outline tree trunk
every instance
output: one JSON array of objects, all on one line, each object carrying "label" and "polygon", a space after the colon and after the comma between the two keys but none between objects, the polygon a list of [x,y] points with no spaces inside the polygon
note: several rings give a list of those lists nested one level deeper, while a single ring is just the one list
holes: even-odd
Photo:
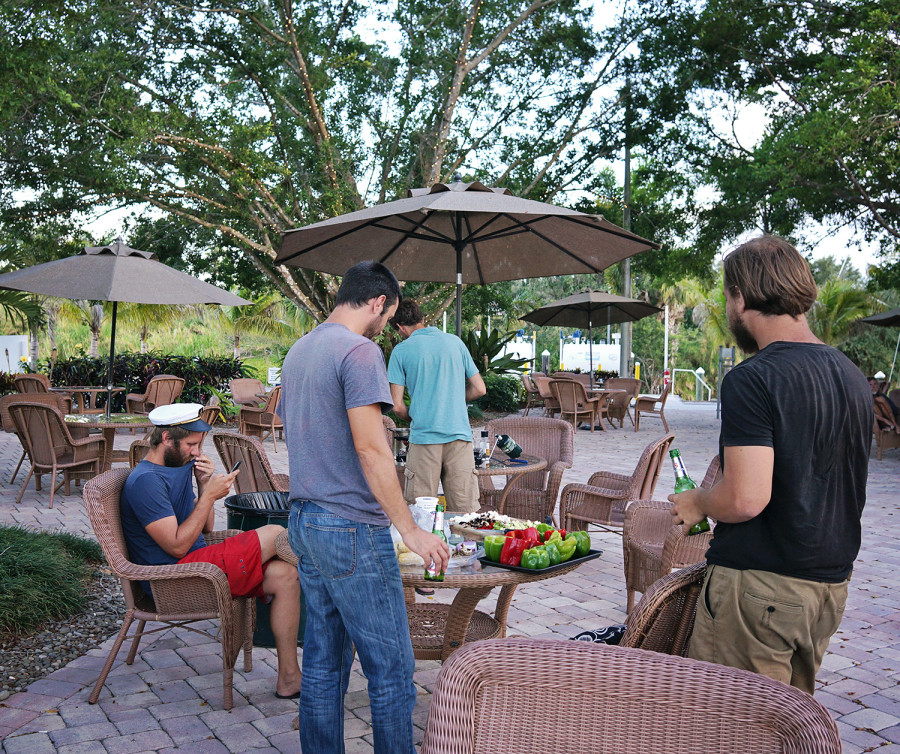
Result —
[{"label": "tree trunk", "polygon": [[233,354],[235,359],[240,359],[240,336],[236,335],[233,338]]},{"label": "tree trunk", "polygon": [[30,337],[30,362],[32,369],[37,369],[39,353],[38,347],[39,343],[38,339],[39,333],[36,325],[32,325],[29,327]]}]

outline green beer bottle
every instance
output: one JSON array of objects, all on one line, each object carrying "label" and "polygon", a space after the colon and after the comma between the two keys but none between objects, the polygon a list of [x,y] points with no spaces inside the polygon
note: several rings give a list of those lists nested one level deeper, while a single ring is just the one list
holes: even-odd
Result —
[{"label": "green beer bottle", "polygon": [[[673,448],[669,453],[673,464],[675,475],[675,486],[674,493],[679,493],[696,488],[697,486],[694,482],[687,474],[679,450]],[[704,520],[694,525],[689,529],[688,534],[693,535],[699,534],[710,530],[709,520],[705,517]]]},{"label": "green beer bottle", "polygon": [[[447,539],[444,533],[444,505],[438,501],[435,509],[432,533],[440,538],[446,543]],[[430,565],[426,565],[424,576],[425,580],[436,581],[444,581],[445,574],[443,570],[437,571],[437,565],[433,561]]]}]

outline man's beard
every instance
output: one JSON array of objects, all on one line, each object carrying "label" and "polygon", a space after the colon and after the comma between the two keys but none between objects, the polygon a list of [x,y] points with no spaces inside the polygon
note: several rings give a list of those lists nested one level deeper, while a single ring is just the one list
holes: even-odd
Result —
[{"label": "man's beard", "polygon": [[759,350],[758,343],[749,331],[744,323],[743,318],[737,314],[727,316],[729,328],[736,340],[738,347],[747,354],[756,354]]},{"label": "man's beard", "polygon": [[165,447],[163,456],[164,466],[176,468],[183,466],[187,462],[180,448],[180,442],[176,442],[170,447]]},{"label": "man's beard", "polygon": [[371,340],[372,340],[382,333],[386,322],[380,315],[379,317],[372,322],[363,333],[363,336]]}]

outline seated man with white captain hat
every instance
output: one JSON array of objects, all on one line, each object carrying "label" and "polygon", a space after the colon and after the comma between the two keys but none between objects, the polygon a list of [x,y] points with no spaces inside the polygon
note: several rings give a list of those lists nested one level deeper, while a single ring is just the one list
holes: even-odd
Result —
[{"label": "seated man with white captain hat", "polygon": [[[279,698],[296,698],[299,694],[301,675],[297,657],[297,635],[300,613],[300,588],[297,568],[275,557],[275,538],[285,529],[278,525],[267,525],[227,539],[223,543],[207,546],[202,533],[212,531],[214,524],[214,503],[228,494],[238,470],[227,474],[215,474],[213,460],[199,452],[203,434],[212,428],[200,418],[200,404],[170,404],[150,411],[149,419],[155,426],[149,437],[150,451],[128,476],[121,498],[122,524],[131,559],[137,564],[150,565],[196,562],[210,562],[225,572],[233,596],[271,596],[270,620],[278,655],[276,694]],[[193,487],[194,479],[198,483],[196,496]]]}]

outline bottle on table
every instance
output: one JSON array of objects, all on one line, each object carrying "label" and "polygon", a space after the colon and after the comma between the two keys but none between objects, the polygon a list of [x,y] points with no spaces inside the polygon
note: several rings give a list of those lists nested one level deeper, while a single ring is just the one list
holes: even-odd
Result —
[{"label": "bottle on table", "polygon": [[496,435],[497,440],[497,446],[510,458],[516,458],[522,454],[522,448],[510,436],[506,434]]},{"label": "bottle on table", "polygon": [[[433,528],[432,533],[441,538],[446,544],[447,540],[444,530],[444,503],[438,502],[435,508]],[[444,581],[445,575],[443,569],[438,572],[436,564],[432,562],[430,565],[426,565],[424,576],[425,580],[436,581]]]},{"label": "bottle on table", "polygon": [[[673,448],[669,453],[673,464],[675,475],[675,486],[674,493],[679,493],[696,488],[697,486],[693,480],[688,476],[682,459],[679,450]],[[704,518],[702,521],[695,524],[689,529],[688,535],[695,535],[703,532],[710,531],[710,524],[708,518]]]}]

